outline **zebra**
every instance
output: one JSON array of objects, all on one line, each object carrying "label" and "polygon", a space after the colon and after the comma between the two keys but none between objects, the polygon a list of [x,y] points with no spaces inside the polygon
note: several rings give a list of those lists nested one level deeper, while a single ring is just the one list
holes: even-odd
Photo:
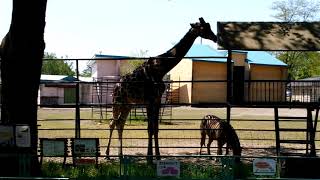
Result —
[{"label": "zebra", "polygon": [[[208,141],[207,148],[208,155],[210,155],[210,147],[213,140],[217,140],[217,147],[218,145],[217,153],[218,155],[222,155],[222,148],[225,143],[227,143],[227,148],[232,149],[234,157],[235,156],[241,156],[241,147],[239,139],[233,127],[227,122],[222,120],[218,117],[214,115],[207,115],[202,118],[200,126],[201,135],[200,150],[200,156],[201,154],[202,148],[205,144],[206,135],[208,135],[209,139]],[[240,157],[236,157],[236,162],[240,162]],[[227,153],[229,151],[226,151],[226,155]]]}]

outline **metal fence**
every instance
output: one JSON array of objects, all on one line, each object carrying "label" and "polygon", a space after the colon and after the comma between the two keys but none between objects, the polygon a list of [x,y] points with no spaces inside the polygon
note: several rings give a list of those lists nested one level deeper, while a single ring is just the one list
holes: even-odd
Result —
[{"label": "metal fence", "polygon": [[[227,117],[226,110],[222,113],[219,111],[215,112],[216,107],[224,109],[226,106],[249,107],[257,108],[258,106],[265,107],[265,105],[286,105],[285,108],[290,108],[297,104],[305,107],[311,103],[318,103],[320,94],[319,81],[291,81],[269,80],[257,80],[251,81],[247,80],[243,82],[244,93],[236,100],[234,94],[234,99],[230,102],[208,102],[204,103],[184,102],[180,102],[181,94],[178,94],[179,99],[170,99],[161,105],[164,107],[171,107],[173,114],[181,110],[181,106],[188,108],[180,117],[176,116],[164,117],[160,125],[160,142],[161,154],[170,158],[177,158],[188,159],[207,158],[204,156],[197,156],[200,146],[199,129],[200,119],[207,113],[220,113],[219,117]],[[99,158],[105,158],[105,150],[108,138],[109,129],[108,122],[111,116],[111,111],[107,111],[107,107],[112,108],[113,103],[99,103],[82,101],[82,96],[90,96],[92,94],[81,91],[81,85],[96,85],[96,82],[86,82],[76,81],[71,83],[74,87],[76,91],[75,103],[61,104],[57,103],[51,104],[40,104],[39,112],[38,129],[40,138],[98,138],[100,151]],[[260,119],[254,116],[244,119],[231,114],[231,122],[239,136],[243,151],[243,158],[253,159],[248,157],[252,154],[271,157],[276,159],[278,164],[280,156],[276,156],[275,148],[276,144],[275,139],[274,118],[270,117],[260,117]],[[123,139],[124,141],[124,160],[120,163],[126,163],[125,167],[121,166],[121,172],[118,176],[132,177],[130,168],[139,160],[139,155],[145,157],[147,145],[147,126],[143,119],[139,121],[128,121],[124,131],[126,135]],[[196,81],[165,81],[172,87],[180,89],[182,83],[189,84],[200,83],[206,85],[223,84],[227,84],[227,81],[221,80],[200,80]],[[295,127],[305,126],[305,120],[297,119],[283,120],[284,126]],[[281,147],[284,152],[289,151],[304,152],[306,148],[305,145],[285,145]],[[112,138],[111,155],[117,159],[118,144],[116,135]],[[299,138],[305,138],[305,131],[297,133],[287,132],[281,138],[289,139],[298,134]],[[105,112],[106,116],[101,117],[92,113],[92,108],[101,108],[101,106],[105,106]],[[217,173],[218,180],[220,175],[229,170],[224,164],[220,165],[222,168],[221,173]],[[211,108],[209,109],[200,111],[196,108],[192,108],[189,106],[203,106]],[[316,138],[316,150],[319,154],[319,138]],[[201,167],[201,163],[197,164],[198,160],[188,162]],[[220,176],[224,176],[233,178],[233,174]],[[173,91],[168,91],[169,96],[173,94]],[[118,83],[118,81],[112,81],[106,83]],[[280,177],[278,171],[274,177]],[[213,178],[214,175],[202,178]],[[204,161],[206,165],[212,163]],[[183,175],[183,177],[188,177],[188,174]],[[214,89],[208,91],[214,93]],[[213,144],[213,150],[217,146]],[[68,156],[72,156],[70,150]],[[64,82],[53,82],[57,84]],[[245,124],[245,126],[240,126],[240,124]],[[254,126],[254,124],[259,124],[259,126]],[[68,144],[69,149],[72,144]],[[156,175],[152,174],[152,178]],[[42,112],[46,114],[41,115]]]}]

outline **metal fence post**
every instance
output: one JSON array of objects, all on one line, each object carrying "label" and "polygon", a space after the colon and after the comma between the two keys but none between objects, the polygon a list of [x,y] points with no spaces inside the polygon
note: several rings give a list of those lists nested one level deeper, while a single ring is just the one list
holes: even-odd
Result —
[{"label": "metal fence post", "polygon": [[78,60],[76,60],[76,75],[77,79],[76,88],[76,101],[75,118],[75,138],[80,138],[80,114],[79,97],[80,97],[79,92],[80,92],[79,89],[79,69]]}]

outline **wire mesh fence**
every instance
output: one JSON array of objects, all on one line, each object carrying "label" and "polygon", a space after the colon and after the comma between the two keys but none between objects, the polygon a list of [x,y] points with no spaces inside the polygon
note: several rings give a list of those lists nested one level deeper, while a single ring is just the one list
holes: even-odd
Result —
[{"label": "wire mesh fence", "polygon": [[[180,107],[175,107],[173,110],[173,119],[163,119],[159,128],[159,137],[161,154],[170,155],[199,154],[200,144],[200,121],[203,116],[207,114],[215,114],[221,117],[225,117],[226,113],[225,108],[202,108]],[[240,140],[244,155],[253,154],[275,155],[275,132],[273,116],[273,109],[258,109],[254,114],[252,109],[234,108],[231,115],[231,125],[235,128]],[[51,109],[43,108],[39,110],[39,137],[46,138],[73,138],[75,129],[75,120],[71,118],[75,113],[74,109]],[[143,119],[127,121],[125,126],[123,138],[123,149],[125,155],[146,154],[147,150],[148,135],[147,122]],[[91,118],[91,108],[81,109],[81,137],[86,138],[100,138],[101,154],[103,156],[108,142],[110,130],[109,125],[109,120],[106,119],[101,122],[97,114],[96,119]],[[305,121],[295,119],[281,122],[281,127],[301,128],[306,126]],[[287,140],[294,139],[305,139],[306,132],[282,132],[282,138]],[[117,130],[115,130],[111,143],[110,155],[117,155],[119,146]],[[293,145],[288,144],[281,147],[283,151],[293,151],[302,152],[306,149],[305,145],[301,145],[297,144]],[[306,112],[301,109],[287,109],[282,112],[293,115],[297,114],[301,115]],[[212,152],[216,152],[216,142],[214,141],[212,145]],[[318,153],[319,143],[319,138],[316,138],[316,148]],[[260,111],[264,115],[259,115]]]}]

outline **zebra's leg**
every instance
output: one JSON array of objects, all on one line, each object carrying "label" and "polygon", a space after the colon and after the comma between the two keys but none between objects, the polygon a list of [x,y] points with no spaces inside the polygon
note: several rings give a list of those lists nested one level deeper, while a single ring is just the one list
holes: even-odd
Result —
[{"label": "zebra's leg", "polygon": [[[222,148],[224,144],[223,140],[219,139],[217,139],[217,147],[218,145],[217,150],[217,155],[222,155]],[[219,161],[221,159],[216,158],[216,161]]]},{"label": "zebra's leg", "polygon": [[202,152],[202,146],[205,146],[205,142],[206,136],[205,132],[201,132],[201,138],[200,145],[200,149],[199,153],[201,156]]},{"label": "zebra's leg", "polygon": [[220,139],[218,139],[217,142],[218,149],[217,150],[217,155],[222,155],[222,148],[224,144],[224,142]]},{"label": "zebra's leg", "polygon": [[229,153],[229,148],[231,147],[229,143],[227,141],[228,135],[225,140],[225,138],[221,138],[220,140],[221,146],[221,156],[222,154],[222,148],[225,144],[226,146],[226,150],[225,154],[228,155]]},{"label": "zebra's leg", "polygon": [[[207,145],[207,149],[208,155],[211,155],[210,151],[210,147],[214,139],[213,138],[209,136],[208,144]],[[212,157],[209,158],[212,159]]]},{"label": "zebra's leg", "polygon": [[226,143],[226,155],[229,155],[230,150],[232,150],[232,148],[230,144],[231,143]]}]

